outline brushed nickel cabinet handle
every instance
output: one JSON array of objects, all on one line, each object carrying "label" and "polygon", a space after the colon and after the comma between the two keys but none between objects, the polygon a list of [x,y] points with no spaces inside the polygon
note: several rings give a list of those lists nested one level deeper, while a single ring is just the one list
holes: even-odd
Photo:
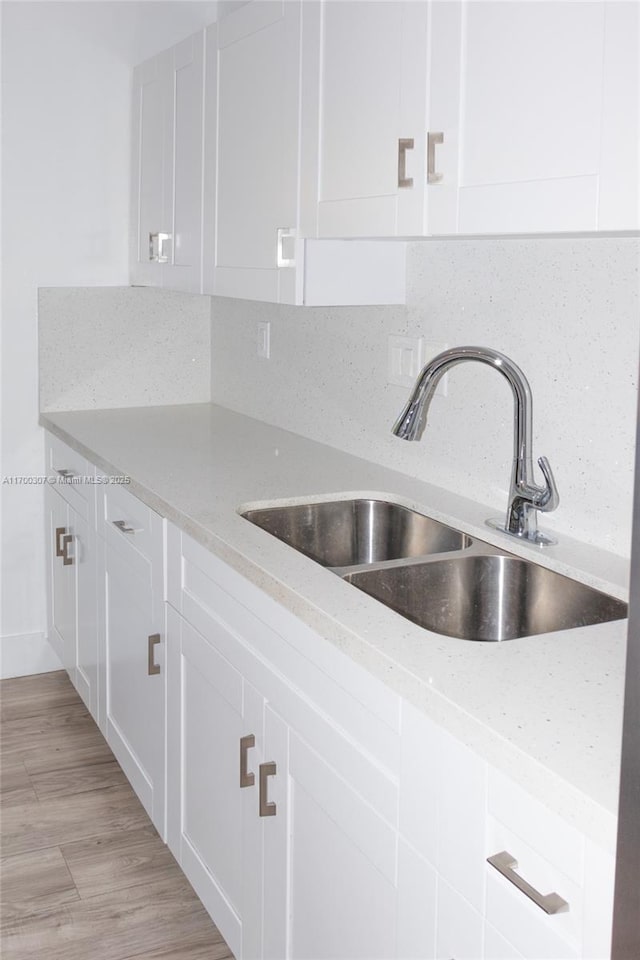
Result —
[{"label": "brushed nickel cabinet handle", "polygon": [[68,556],[67,549],[71,543],[73,539],[72,535],[66,535],[62,537],[62,549],[63,565],[72,565],[74,561],[72,557]]},{"label": "brushed nickel cabinet handle", "polygon": [[255,776],[253,772],[248,772],[247,767],[247,754],[249,749],[255,747],[255,735],[245,735],[240,740],[240,788],[253,786],[255,782]]},{"label": "brushed nickel cabinet handle", "polygon": [[58,527],[55,531],[55,538],[56,550],[55,548],[56,557],[64,557],[65,553],[61,543],[61,539],[66,533],[66,527]]},{"label": "brushed nickel cabinet handle", "polygon": [[142,528],[137,528],[131,527],[127,525],[126,521],[122,520],[113,520],[112,524],[123,533],[128,534],[134,534],[142,532]]},{"label": "brushed nickel cabinet handle", "polygon": [[148,675],[158,675],[161,671],[160,665],[156,664],[154,656],[155,648],[161,641],[160,634],[156,633],[148,637]]},{"label": "brushed nickel cabinet handle", "polygon": [[75,476],[74,471],[67,469],[56,469],[56,473],[60,476],[65,479],[69,479]]},{"label": "brushed nickel cabinet handle", "polygon": [[414,138],[402,138],[398,140],[398,188],[409,188],[413,187],[413,178],[406,176],[406,151],[414,149]]},{"label": "brushed nickel cabinet handle", "polygon": [[431,184],[443,181],[443,174],[436,171],[436,161],[435,154],[436,146],[444,143],[444,136],[442,132],[428,133],[427,140],[427,183]]},{"label": "brushed nickel cabinet handle", "polygon": [[260,817],[264,817],[275,816],[277,811],[276,803],[268,801],[268,777],[276,775],[277,770],[275,762],[268,762],[259,765],[259,813]]},{"label": "brushed nickel cabinet handle", "polygon": [[543,895],[528,883],[515,871],[519,863],[505,850],[488,858],[487,862],[513,884],[546,913],[550,915],[569,911],[569,904],[555,892]]}]

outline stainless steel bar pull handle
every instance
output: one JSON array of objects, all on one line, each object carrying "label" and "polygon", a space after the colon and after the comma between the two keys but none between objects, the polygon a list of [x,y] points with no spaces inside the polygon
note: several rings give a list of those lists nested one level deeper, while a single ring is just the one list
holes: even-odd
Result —
[{"label": "stainless steel bar pull handle", "polygon": [[67,550],[73,539],[72,535],[68,534],[62,537],[62,549],[63,565],[73,565],[73,558],[68,555]]},{"label": "stainless steel bar pull handle", "polygon": [[268,762],[259,765],[259,813],[260,817],[275,816],[277,811],[276,803],[268,801],[268,777],[276,775],[277,770],[275,762]]},{"label": "stainless steel bar pull handle", "polygon": [[59,527],[55,529],[55,549],[56,557],[64,557],[65,553],[61,543],[61,539],[66,533],[66,527]]},{"label": "stainless steel bar pull handle", "polygon": [[155,647],[162,641],[159,633],[148,636],[148,675],[158,675],[161,671],[160,665],[155,663]]},{"label": "stainless steel bar pull handle", "polygon": [[406,151],[414,149],[414,138],[402,138],[398,140],[398,188],[409,188],[413,187],[413,178],[406,176]]},{"label": "stainless steel bar pull handle", "polygon": [[569,904],[555,892],[543,895],[528,883],[515,871],[519,863],[505,850],[488,858],[487,862],[520,890],[547,914],[551,915],[569,911]]},{"label": "stainless steel bar pull handle", "polygon": [[436,156],[435,158],[436,146],[444,143],[444,134],[441,132],[427,133],[427,183],[429,184],[441,182],[443,179],[443,174],[436,171]]},{"label": "stainless steel bar pull handle", "polygon": [[75,473],[71,470],[67,469],[56,469],[56,473],[64,479],[68,479],[74,477]]},{"label": "stainless steel bar pull handle", "polygon": [[131,527],[127,525],[126,521],[122,520],[115,520],[111,522],[123,533],[128,534],[133,534],[141,532],[141,528],[137,528]]},{"label": "stainless steel bar pull handle", "polygon": [[253,772],[248,772],[247,767],[247,758],[248,750],[255,747],[255,735],[245,735],[240,740],[240,788],[250,787],[254,785],[255,781],[255,776]]}]

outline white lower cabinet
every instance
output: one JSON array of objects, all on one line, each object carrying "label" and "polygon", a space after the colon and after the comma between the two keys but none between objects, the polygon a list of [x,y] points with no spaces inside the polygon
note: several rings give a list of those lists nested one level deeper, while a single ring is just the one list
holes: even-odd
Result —
[{"label": "white lower cabinet", "polygon": [[264,957],[270,960],[339,957],[361,960],[384,960],[395,955],[396,902],[396,833],[394,827],[386,822],[359,791],[355,776],[350,783],[341,778],[329,763],[268,707],[265,740],[267,754],[275,759],[277,771],[269,797],[276,803],[279,823],[265,823],[264,853]]},{"label": "white lower cabinet", "polygon": [[220,623],[206,639],[170,608],[168,616],[169,670],[169,845],[236,957],[281,959],[310,957],[388,958],[394,955],[396,841],[394,829],[297,734],[259,691],[221,654],[216,642],[222,636],[227,654],[237,645],[238,661],[254,660],[252,672],[265,672],[266,687],[281,683]]},{"label": "white lower cabinet", "polygon": [[[420,953],[415,915],[405,907],[400,914],[399,956],[459,960],[574,960],[578,958],[606,960],[610,954],[614,858],[499,771],[403,701],[400,785],[400,847],[399,904],[411,903],[413,911],[422,903],[424,947]],[[488,863],[488,858],[507,853],[518,866],[501,873]],[[543,908],[552,892],[566,901],[568,909],[548,914]],[[520,878],[530,885],[531,898],[512,881]]]},{"label": "white lower cabinet", "polygon": [[259,821],[258,799],[259,767],[263,754],[264,699],[217,649],[215,636],[203,637],[169,606],[167,615],[168,663],[171,679],[168,692],[168,762],[170,773],[168,788],[169,812],[167,838],[169,846],[236,957],[259,956],[260,903],[254,892],[260,881],[262,827]]},{"label": "white lower cabinet", "polygon": [[99,637],[100,663],[100,726],[111,748],[160,834],[165,836],[165,701],[166,681],[165,658],[165,623],[163,544],[163,520],[129,493],[107,486],[100,506],[102,541],[100,575],[102,608]]},{"label": "white lower cabinet", "polygon": [[91,481],[94,470],[73,451],[55,438],[47,436],[46,458],[49,481],[45,490],[46,541],[48,606],[48,637],[88,709],[97,714],[98,686],[95,515],[94,486]]},{"label": "white lower cabinet", "polygon": [[[92,525],[91,496],[71,487],[46,491],[51,638],[136,792],[238,960],[606,960],[610,953],[615,858],[559,817],[221,561],[115,484],[99,488],[96,532]],[[569,910],[547,914],[536,901],[535,890],[543,900],[552,891],[568,902]],[[518,866],[498,872],[487,858],[508,853]],[[531,886],[532,899],[513,882],[519,876]],[[90,625],[96,621],[96,555],[98,644]]]},{"label": "white lower cabinet", "polygon": [[[184,615],[168,607],[169,699],[169,845],[237,957],[276,960],[335,957],[387,960],[395,955],[397,896],[397,781],[360,741],[369,737],[382,758],[390,750],[397,699],[382,688],[377,717],[361,701],[375,702],[379,683],[365,674],[356,698],[344,689],[339,669],[328,674],[303,653],[306,629],[299,623],[299,635],[289,634],[285,616],[276,633],[268,599],[256,618],[252,601],[260,593],[201,547],[169,529],[169,599]],[[336,653],[317,635],[318,659],[335,668]],[[338,716],[351,719],[338,727],[329,717],[332,701]],[[304,677],[304,688],[290,682]],[[182,543],[178,554],[173,549],[176,539]]]},{"label": "white lower cabinet", "polygon": [[64,544],[63,539],[69,536],[69,505],[50,486],[45,491],[45,502],[47,557],[47,576],[49,600],[48,605],[48,634],[50,642],[73,681],[76,662],[76,639],[77,629],[75,612],[76,594],[76,585],[69,540]]}]

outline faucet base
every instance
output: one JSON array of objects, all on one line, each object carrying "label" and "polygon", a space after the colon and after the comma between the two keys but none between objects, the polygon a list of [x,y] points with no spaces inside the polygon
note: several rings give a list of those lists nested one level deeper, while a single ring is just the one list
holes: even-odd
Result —
[{"label": "faucet base", "polygon": [[555,545],[559,542],[557,539],[546,534],[540,530],[536,530],[532,536],[514,534],[505,527],[504,520],[500,518],[490,518],[485,521],[487,526],[515,539],[521,540],[541,547]]}]

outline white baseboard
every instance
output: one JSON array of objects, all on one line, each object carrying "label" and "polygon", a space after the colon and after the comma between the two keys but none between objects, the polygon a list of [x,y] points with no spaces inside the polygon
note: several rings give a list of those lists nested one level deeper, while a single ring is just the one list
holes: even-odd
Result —
[{"label": "white baseboard", "polygon": [[27,634],[4,636],[0,638],[0,679],[37,674],[63,669],[62,663],[43,633]]}]

